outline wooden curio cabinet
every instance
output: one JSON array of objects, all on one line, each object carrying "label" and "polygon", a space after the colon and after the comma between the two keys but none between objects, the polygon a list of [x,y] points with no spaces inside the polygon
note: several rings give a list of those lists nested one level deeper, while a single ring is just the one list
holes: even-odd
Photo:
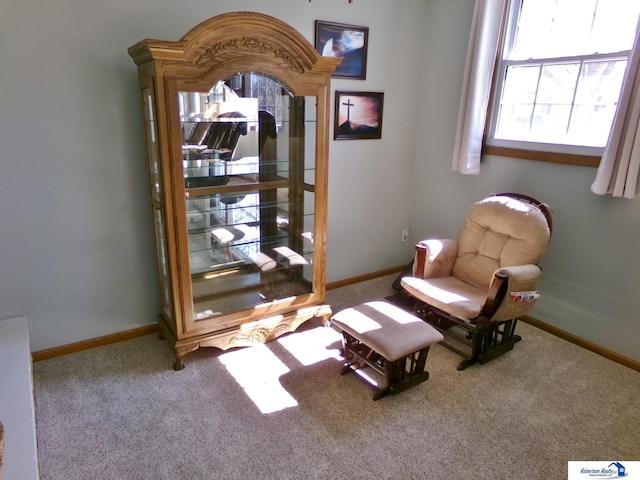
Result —
[{"label": "wooden curio cabinet", "polygon": [[128,50],[138,67],[144,120],[161,300],[159,319],[161,334],[170,341],[176,356],[175,369],[184,368],[183,357],[203,345],[223,349],[265,342],[297,328],[301,323],[316,316],[326,319],[332,312],[325,303],[325,276],[329,107],[331,74],[340,60],[320,56],[300,33],[276,18],[250,12],[235,12],[214,17],[193,28],[178,42],[145,39]]}]

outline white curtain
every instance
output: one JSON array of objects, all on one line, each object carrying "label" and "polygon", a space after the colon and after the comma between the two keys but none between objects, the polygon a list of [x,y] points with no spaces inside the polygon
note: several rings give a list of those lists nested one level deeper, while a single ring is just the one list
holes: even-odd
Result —
[{"label": "white curtain", "polygon": [[459,111],[452,166],[453,170],[465,174],[480,174],[480,159],[488,105],[490,96],[495,63],[502,26],[503,15],[509,0],[476,0],[470,34]]},{"label": "white curtain", "polygon": [[640,28],[638,28],[633,48],[628,63],[615,117],[612,126],[607,145],[600,163],[595,180],[591,187],[592,192],[599,194],[610,194],[616,197],[632,198],[635,196],[640,166]]}]

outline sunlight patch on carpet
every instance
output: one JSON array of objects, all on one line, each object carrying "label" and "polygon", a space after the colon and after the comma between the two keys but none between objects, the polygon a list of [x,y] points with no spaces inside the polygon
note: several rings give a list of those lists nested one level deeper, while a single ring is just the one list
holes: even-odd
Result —
[{"label": "sunlight patch on carpet", "polygon": [[237,350],[220,355],[219,360],[244,390],[247,395],[263,413],[271,413],[293,407],[298,405],[297,401],[282,387],[279,381],[279,377],[290,372],[289,368],[272,352],[264,345],[257,345]]},{"label": "sunlight patch on carpet", "polygon": [[341,360],[340,352],[341,336],[337,331],[332,328],[326,327],[317,327],[310,330],[296,333],[288,336],[279,338],[277,341],[287,349],[302,365],[307,366],[329,359]]},{"label": "sunlight patch on carpet", "polygon": [[[267,414],[298,406],[297,400],[281,386],[280,377],[292,371],[281,359],[264,344],[258,344],[253,346],[236,350],[221,354],[218,359],[259,409],[262,413]],[[341,361],[341,336],[334,328],[324,327],[317,327],[310,330],[298,332],[280,338],[276,341],[290,352],[301,365],[308,366],[329,359]]]}]

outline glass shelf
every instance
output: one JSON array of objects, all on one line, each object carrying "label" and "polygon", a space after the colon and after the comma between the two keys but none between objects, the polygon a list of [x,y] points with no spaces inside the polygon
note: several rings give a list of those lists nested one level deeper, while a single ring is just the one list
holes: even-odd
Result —
[{"label": "glass shelf", "polygon": [[[315,215],[315,98],[307,102],[295,100],[283,89],[274,110],[280,112],[281,118],[259,109],[256,98],[239,98],[224,84],[217,84],[210,92],[179,92],[182,146],[182,168],[185,185],[189,262],[196,321],[225,314],[288,296],[293,292],[304,294],[312,292]],[[303,121],[305,103],[312,104],[310,121]]]}]

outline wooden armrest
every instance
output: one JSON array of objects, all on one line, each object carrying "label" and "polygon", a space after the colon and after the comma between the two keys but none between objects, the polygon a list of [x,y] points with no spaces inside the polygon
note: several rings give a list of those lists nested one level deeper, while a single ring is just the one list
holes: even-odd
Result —
[{"label": "wooden armrest", "polygon": [[481,317],[491,318],[506,295],[508,287],[508,277],[505,273],[496,272],[490,285],[486,301],[481,311]]}]

